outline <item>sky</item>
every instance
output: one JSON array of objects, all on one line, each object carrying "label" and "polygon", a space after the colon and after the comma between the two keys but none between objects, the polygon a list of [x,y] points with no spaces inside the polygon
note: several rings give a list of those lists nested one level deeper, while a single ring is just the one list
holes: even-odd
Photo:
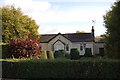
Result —
[{"label": "sky", "polygon": [[[36,21],[36,23],[40,26],[38,30],[39,34],[56,34],[60,32],[61,33],[75,33],[76,31],[80,31],[91,32],[92,25],[93,27],[94,25],[95,32],[95,36],[98,36],[105,33],[106,32],[106,28],[103,25],[103,15],[107,14],[106,13],[106,11],[108,11],[115,1],[116,0],[0,0],[0,7],[6,6],[9,5],[13,5],[17,8],[21,8],[21,12],[22,11],[24,15],[27,15]],[[94,24],[92,21],[93,19],[95,22]]]}]

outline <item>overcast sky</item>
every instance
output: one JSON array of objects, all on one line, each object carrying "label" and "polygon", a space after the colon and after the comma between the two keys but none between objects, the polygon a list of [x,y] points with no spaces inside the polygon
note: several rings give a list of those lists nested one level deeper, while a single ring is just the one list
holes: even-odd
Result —
[{"label": "overcast sky", "polygon": [[40,26],[39,30],[38,30],[40,34],[52,34],[56,33],[56,34],[60,32],[63,33],[74,33],[78,30],[80,31],[91,32],[92,24],[93,26],[92,20],[96,20],[95,27],[95,35],[97,36],[105,33],[106,31],[105,27],[103,25],[103,15],[105,15],[106,11],[110,9],[111,5],[116,1],[114,0],[0,0],[0,7],[8,5],[13,5],[17,8],[20,7],[22,11],[25,15],[27,15],[36,21],[36,23]]}]

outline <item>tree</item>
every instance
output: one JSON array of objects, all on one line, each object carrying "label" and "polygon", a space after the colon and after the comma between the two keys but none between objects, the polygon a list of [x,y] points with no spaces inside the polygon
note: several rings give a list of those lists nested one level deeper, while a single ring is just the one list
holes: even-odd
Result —
[{"label": "tree", "polygon": [[108,35],[107,34],[103,34],[99,36],[97,36],[94,38],[105,39]]},{"label": "tree", "polygon": [[107,14],[103,16],[104,18],[104,20],[105,26],[107,30],[107,34],[108,36],[106,38],[106,52],[107,56],[111,58],[115,58],[120,59],[120,0],[119,2],[115,2],[113,6],[112,5],[111,10],[110,10],[106,13]]},{"label": "tree", "polygon": [[76,33],[85,33],[85,31],[81,31],[77,30]]},{"label": "tree", "polygon": [[35,22],[35,20],[33,20],[29,17],[27,15],[23,15],[23,13],[22,13],[20,8],[17,8],[17,9],[13,6],[6,6],[8,7],[4,7],[0,8],[0,11],[2,11],[2,15],[1,14],[0,16],[2,16],[2,38],[2,42],[7,43],[9,43],[10,40],[14,38],[22,38],[23,36],[28,37],[29,33],[32,32],[32,33],[35,37],[39,37],[38,31],[37,31],[39,27]]}]

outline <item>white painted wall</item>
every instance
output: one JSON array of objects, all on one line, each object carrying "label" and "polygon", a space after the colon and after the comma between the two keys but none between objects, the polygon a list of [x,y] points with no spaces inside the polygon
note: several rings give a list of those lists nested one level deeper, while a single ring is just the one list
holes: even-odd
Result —
[{"label": "white painted wall", "polygon": [[95,50],[94,52],[96,53],[94,54],[99,54],[99,48],[104,48],[105,44],[106,43],[95,43],[95,48],[94,46]]},{"label": "white painted wall", "polygon": [[[104,44],[102,43],[86,42],[73,42],[73,43],[64,37],[60,35],[57,36],[48,43],[41,43],[40,45],[42,46],[42,50],[44,50],[51,51],[53,46],[52,47],[53,43],[56,48],[55,50],[57,50],[58,45],[61,45],[62,50],[64,47],[65,49],[66,52],[66,47],[67,43],[69,46],[69,51],[67,51],[69,54],[72,47],[73,48],[77,48],[79,50],[80,54],[80,55],[84,55],[85,53],[85,48],[91,48],[92,54],[92,55],[97,54],[99,54],[99,48],[103,48],[104,46]],[[80,46],[83,46],[83,50],[80,50]],[[61,41],[64,42],[65,43],[65,47],[63,44],[64,43],[59,42]],[[57,40],[61,40],[59,41]]]}]

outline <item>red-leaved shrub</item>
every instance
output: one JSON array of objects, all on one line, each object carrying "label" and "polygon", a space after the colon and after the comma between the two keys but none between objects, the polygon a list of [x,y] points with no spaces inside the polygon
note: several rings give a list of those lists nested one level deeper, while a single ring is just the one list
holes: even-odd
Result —
[{"label": "red-leaved shrub", "polygon": [[39,56],[40,46],[40,41],[34,38],[28,37],[30,38],[22,38],[24,39],[16,38],[11,40],[9,45],[9,49],[8,52],[9,50],[9,55],[10,57],[14,56],[16,58],[22,58],[22,57],[26,58],[34,56],[38,57]]}]

